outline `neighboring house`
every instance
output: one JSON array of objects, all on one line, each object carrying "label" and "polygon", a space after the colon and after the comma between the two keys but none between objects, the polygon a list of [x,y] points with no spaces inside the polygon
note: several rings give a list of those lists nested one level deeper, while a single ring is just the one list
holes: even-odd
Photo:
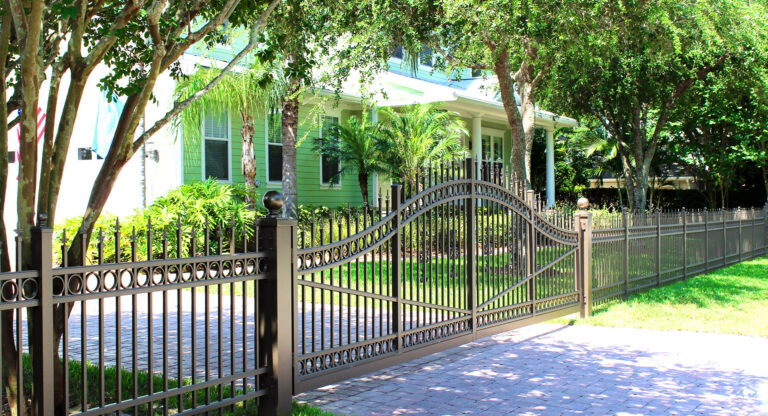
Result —
[{"label": "neighboring house", "polygon": [[[368,91],[378,91],[373,98],[373,113],[364,115],[376,119],[376,108],[435,102],[442,102],[445,109],[456,112],[465,122],[470,135],[463,140],[474,157],[484,160],[508,163],[511,149],[511,137],[505,112],[494,87],[495,79],[470,70],[464,71],[451,79],[442,71],[433,71],[430,54],[422,54],[415,72],[403,59],[403,51],[399,49],[392,54],[389,71],[380,75]],[[329,123],[343,122],[351,116],[363,116],[364,107],[358,81],[352,78],[345,86],[338,101],[326,94],[305,98],[299,112],[299,145],[297,149],[297,166],[298,204],[335,206],[347,204],[357,205],[362,202],[356,173],[344,173],[337,183],[332,182],[340,167],[329,164],[325,158],[313,151],[314,138],[326,134]],[[243,183],[240,166],[241,150],[240,117],[212,108],[201,122],[202,140],[184,140],[183,183],[215,178],[223,182]],[[265,112],[255,116],[254,150],[257,167],[256,182],[262,192],[281,188],[282,172],[281,168],[282,154],[280,114]],[[547,196],[550,203],[554,203],[554,160],[553,135],[555,128],[577,126],[576,120],[541,110],[536,111],[536,127],[546,131],[547,147]],[[369,185],[371,202],[375,200],[378,189],[385,192],[390,183],[385,177],[373,177]]]},{"label": "neighboring house", "polygon": [[[658,166],[653,168],[649,180],[649,186],[654,189],[671,190],[694,190],[698,189],[696,179],[688,174],[682,167],[673,164]],[[606,189],[624,188],[627,181],[623,178],[618,178],[611,172],[605,171],[601,177],[591,178],[589,181],[589,187],[593,189],[601,188]]]}]

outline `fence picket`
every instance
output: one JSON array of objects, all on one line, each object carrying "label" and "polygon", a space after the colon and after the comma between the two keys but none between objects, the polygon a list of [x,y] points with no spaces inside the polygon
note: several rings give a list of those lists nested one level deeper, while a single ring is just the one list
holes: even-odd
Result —
[{"label": "fence picket", "polygon": [[[17,292],[0,300],[0,310],[16,311],[11,323],[19,349],[10,355],[22,362],[31,351],[34,389],[25,393],[22,367],[18,367],[19,410],[24,412],[28,398],[32,414],[50,414],[55,410],[54,369],[55,346],[63,355],[63,374],[81,373],[82,377],[64,381],[62,407],[91,414],[198,413],[255,405],[263,415],[289,415],[292,394],[527,324],[577,312],[585,318],[599,302],[621,297],[768,252],[768,204],[761,209],[716,210],[681,210],[676,212],[614,213],[595,224],[584,200],[577,212],[552,210],[508,170],[469,158],[427,168],[414,183],[392,186],[386,196],[379,192],[377,206],[354,211],[349,207],[312,218],[299,234],[296,220],[277,218],[281,197],[272,191],[264,201],[270,216],[248,225],[205,221],[190,232],[178,217],[174,226],[147,222],[145,231],[134,227],[123,235],[120,222],[97,232],[93,244],[74,249],[94,264],[69,265],[70,241],[65,231],[57,242],[56,255],[61,254],[61,266],[53,268],[53,237],[42,216],[32,233],[33,255],[31,271],[0,273],[0,284],[11,280]],[[78,317],[64,323],[60,348],[52,341],[53,309],[62,307]],[[32,307],[28,326],[26,343],[22,312]],[[132,379],[117,378],[115,393],[110,376],[132,374]],[[146,373],[153,382],[139,384],[139,373]],[[199,328],[195,322],[199,311],[205,313]],[[110,358],[119,372],[107,371]],[[155,227],[161,227],[161,239],[155,241]],[[184,355],[190,341],[192,355]]]}]

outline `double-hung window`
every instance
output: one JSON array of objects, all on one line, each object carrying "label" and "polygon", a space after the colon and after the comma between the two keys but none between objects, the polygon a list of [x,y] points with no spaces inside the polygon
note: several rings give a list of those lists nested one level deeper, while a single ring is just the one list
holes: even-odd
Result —
[{"label": "double-hung window", "polygon": [[203,135],[203,179],[215,179],[221,181],[231,181],[230,133],[228,112],[224,111],[212,111],[210,110],[205,112],[202,131]]},{"label": "double-hung window", "polygon": [[[320,159],[321,185],[328,186],[339,184],[340,160],[336,157],[325,155],[321,155]],[[333,136],[333,131],[332,127],[339,123],[339,117],[324,116],[320,132],[320,137],[327,140],[339,141],[338,137]]]},{"label": "double-hung window", "polygon": [[267,178],[268,182],[276,183],[282,181],[282,166],[283,162],[282,147],[282,131],[281,112],[273,110],[268,113],[266,123],[267,169]]}]

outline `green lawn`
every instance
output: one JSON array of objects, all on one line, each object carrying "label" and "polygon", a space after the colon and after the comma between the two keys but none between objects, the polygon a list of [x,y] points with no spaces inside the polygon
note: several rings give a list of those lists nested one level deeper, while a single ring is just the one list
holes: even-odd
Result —
[{"label": "green lawn", "polygon": [[663,287],[652,289],[646,292],[630,296],[628,300],[611,302],[595,309],[593,317],[583,320],[573,321],[577,324],[606,326],[721,333],[768,337],[768,263],[768,257],[755,259]]},{"label": "green lawn", "polygon": [[[181,398],[184,404],[184,408],[190,410],[195,402],[199,406],[206,404],[206,393],[211,401],[226,399],[243,393],[238,383],[235,390],[229,385],[223,385],[221,389],[216,385],[207,390],[199,390],[194,393],[197,397],[193,400],[192,393],[183,394]],[[82,395],[82,367],[80,361],[69,360],[69,375],[70,407],[73,412],[81,411]],[[99,407],[100,388],[99,377],[99,366],[87,360],[85,368],[87,376],[87,400],[89,408]],[[113,366],[106,366],[104,370],[104,393],[106,405],[117,402],[117,368]],[[256,403],[252,400],[246,403],[238,403],[230,407],[224,408],[222,414],[227,416],[250,415],[257,414]],[[292,416],[335,416],[335,415],[307,405],[294,402]],[[122,400],[132,399],[134,379],[134,373],[124,368],[120,373],[122,381]],[[23,354],[22,358],[24,374],[24,386],[25,394],[31,394],[33,375],[29,354]],[[139,397],[147,395],[150,377],[148,371],[140,370],[136,374]],[[148,405],[137,406],[138,415],[164,415],[163,400],[158,400],[153,403],[153,408],[151,412]],[[155,392],[163,392],[165,379],[161,376],[155,375],[151,377]],[[170,413],[178,412],[179,408],[179,396],[171,396],[167,403]],[[169,377],[167,389],[173,389],[179,387],[178,379]],[[192,383],[188,377],[182,380],[182,386],[188,386]]]}]

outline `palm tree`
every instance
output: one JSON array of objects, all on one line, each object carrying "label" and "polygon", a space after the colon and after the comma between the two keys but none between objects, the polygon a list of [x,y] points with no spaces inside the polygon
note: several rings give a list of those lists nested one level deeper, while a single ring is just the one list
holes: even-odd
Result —
[{"label": "palm tree", "polygon": [[440,109],[440,103],[429,103],[431,104],[406,106],[400,114],[389,108],[382,109],[382,117],[386,120],[383,126],[379,146],[382,158],[390,177],[401,180],[405,184],[412,186],[416,185],[419,175],[424,168],[446,159],[458,157],[466,153],[460,137],[467,135],[466,129],[456,113]]},{"label": "palm tree", "polygon": [[[242,122],[241,130],[242,144],[241,169],[246,187],[250,191],[247,197],[249,206],[255,209],[255,201],[252,194],[255,187],[256,166],[253,146],[254,124],[254,114],[280,106],[282,92],[285,88],[284,81],[279,72],[256,63],[245,71],[231,74],[226,77],[202,98],[196,101],[174,119],[174,125],[182,127],[186,140],[197,143],[201,140],[200,122],[205,116],[206,107],[239,114]],[[174,96],[176,102],[195,94],[220,73],[220,69],[200,67],[196,72],[177,83]],[[199,146],[193,145],[189,148],[199,149]]]},{"label": "palm tree", "polygon": [[368,194],[368,180],[372,174],[385,172],[384,166],[381,161],[378,144],[380,133],[380,128],[365,117],[352,116],[344,123],[335,124],[330,127],[329,135],[315,139],[314,151],[339,161],[342,166],[336,177],[351,169],[356,170],[364,205],[368,205],[369,201]]}]

